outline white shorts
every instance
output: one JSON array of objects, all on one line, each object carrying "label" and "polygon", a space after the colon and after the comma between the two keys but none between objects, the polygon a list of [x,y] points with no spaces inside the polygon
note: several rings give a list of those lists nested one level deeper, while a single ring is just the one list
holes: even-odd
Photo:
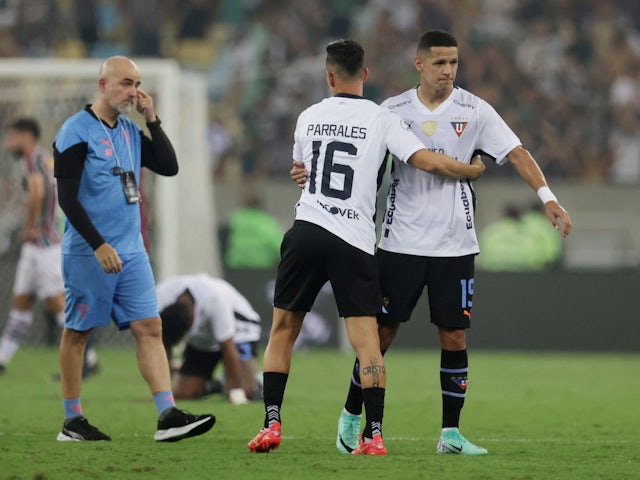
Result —
[{"label": "white shorts", "polygon": [[13,295],[36,295],[40,299],[44,299],[49,298],[64,292],[64,285],[61,270],[61,244],[44,247],[37,246],[29,243],[22,244],[19,262],[18,262],[13,290]]}]

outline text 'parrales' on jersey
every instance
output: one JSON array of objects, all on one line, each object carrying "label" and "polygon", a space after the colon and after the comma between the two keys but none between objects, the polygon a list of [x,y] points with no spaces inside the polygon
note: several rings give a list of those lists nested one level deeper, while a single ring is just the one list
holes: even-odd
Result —
[{"label": "text 'parrales' on jersey", "polygon": [[307,129],[307,135],[320,136],[342,137],[347,138],[366,139],[367,129],[366,127],[335,124],[308,124]]}]

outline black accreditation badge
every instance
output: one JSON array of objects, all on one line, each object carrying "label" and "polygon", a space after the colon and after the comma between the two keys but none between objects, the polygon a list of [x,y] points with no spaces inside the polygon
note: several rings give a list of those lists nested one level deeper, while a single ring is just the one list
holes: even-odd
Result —
[{"label": "black accreditation badge", "polygon": [[129,204],[134,204],[140,202],[140,192],[136,182],[135,176],[133,171],[124,171],[120,173],[121,182],[126,199]]}]

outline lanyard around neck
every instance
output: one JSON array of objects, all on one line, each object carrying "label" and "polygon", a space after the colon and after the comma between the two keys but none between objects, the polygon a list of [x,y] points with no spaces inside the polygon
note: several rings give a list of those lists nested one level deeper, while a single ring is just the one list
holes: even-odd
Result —
[{"label": "lanyard around neck", "polygon": [[[104,123],[101,118],[96,115],[99,122],[112,147],[118,168],[122,169],[122,166],[114,143]],[[124,130],[121,125],[122,134],[124,138],[127,148],[128,155],[130,160],[131,171],[134,171],[134,165],[131,151],[130,144],[129,132]],[[119,120],[117,118],[117,125],[119,124]]]}]

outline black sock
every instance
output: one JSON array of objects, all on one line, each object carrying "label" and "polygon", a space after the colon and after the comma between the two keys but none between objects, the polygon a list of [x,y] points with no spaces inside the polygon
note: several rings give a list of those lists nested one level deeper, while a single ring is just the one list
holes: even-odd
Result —
[{"label": "black sock", "polygon": [[360,382],[360,366],[358,358],[355,359],[354,365],[347,398],[345,404],[345,410],[354,415],[360,415],[362,412],[362,405],[363,401],[362,388]]},{"label": "black sock", "polygon": [[363,437],[370,439],[375,435],[382,435],[382,424],[384,409],[385,388],[373,387],[371,388],[367,388],[362,390],[366,414],[366,422]]},{"label": "black sock", "polygon": [[263,391],[265,410],[265,414],[264,427],[267,428],[274,422],[281,422],[280,414],[280,410],[283,400],[284,393],[288,377],[288,374],[276,372],[263,372]]},{"label": "black sock", "polygon": [[442,427],[458,427],[460,416],[464,403],[468,379],[468,358],[466,350],[456,351],[452,351],[442,350],[441,355],[440,380],[442,393]]}]

